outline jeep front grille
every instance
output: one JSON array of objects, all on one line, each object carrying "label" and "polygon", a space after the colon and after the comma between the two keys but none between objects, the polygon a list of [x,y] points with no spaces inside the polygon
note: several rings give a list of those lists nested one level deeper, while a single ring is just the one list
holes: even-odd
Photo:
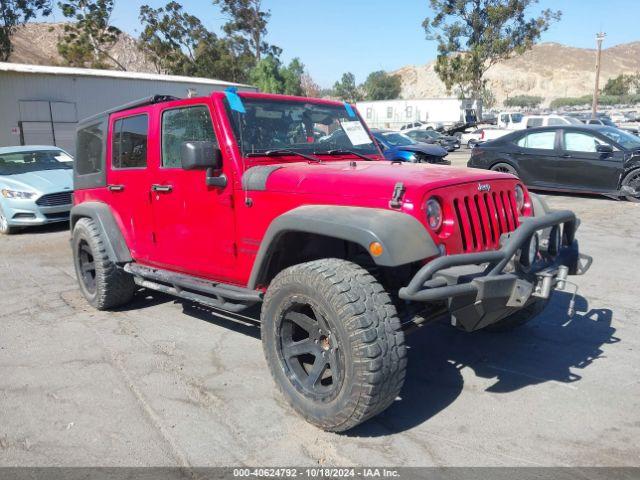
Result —
[{"label": "jeep front grille", "polygon": [[454,199],[453,204],[461,234],[463,250],[467,252],[498,249],[500,245],[500,238],[502,234],[515,230],[520,225],[514,196],[511,190],[496,191],[479,193]]},{"label": "jeep front grille", "polygon": [[72,203],[72,191],[66,191],[64,192],[60,192],[49,194],[44,195],[37,200],[36,199],[36,204],[40,206],[47,207],[55,206],[68,205]]}]

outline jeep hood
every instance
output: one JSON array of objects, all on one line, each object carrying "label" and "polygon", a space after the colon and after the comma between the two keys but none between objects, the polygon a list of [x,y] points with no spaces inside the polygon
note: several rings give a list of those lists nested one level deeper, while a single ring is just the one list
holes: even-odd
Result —
[{"label": "jeep hood", "polygon": [[336,197],[352,197],[389,198],[396,183],[402,182],[407,190],[407,194],[426,192],[433,189],[470,182],[489,182],[503,180],[516,181],[512,175],[485,170],[405,162],[399,163],[384,161],[357,161],[353,167],[350,162],[340,161],[328,161],[321,164],[312,164],[299,162],[251,168],[245,173],[245,177],[254,168],[269,169],[260,175],[251,175],[260,181],[258,187],[243,181],[245,188],[252,190],[264,190],[272,192],[286,192],[298,194],[307,194],[328,195]]}]

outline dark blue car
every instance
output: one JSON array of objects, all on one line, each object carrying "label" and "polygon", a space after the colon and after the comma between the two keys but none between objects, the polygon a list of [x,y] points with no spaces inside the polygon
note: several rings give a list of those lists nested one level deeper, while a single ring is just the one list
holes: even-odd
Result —
[{"label": "dark blue car", "polygon": [[417,163],[428,163],[446,165],[450,165],[450,161],[446,160],[447,152],[445,149],[437,145],[416,142],[409,137],[401,133],[394,131],[373,129],[371,132],[378,143],[384,155],[387,160],[396,160]]}]

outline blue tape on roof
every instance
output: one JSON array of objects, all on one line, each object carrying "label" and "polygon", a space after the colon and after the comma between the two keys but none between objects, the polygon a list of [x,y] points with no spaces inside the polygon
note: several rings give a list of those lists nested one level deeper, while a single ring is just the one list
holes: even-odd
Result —
[{"label": "blue tape on roof", "polygon": [[346,102],[344,103],[348,116],[352,118],[356,118],[356,115],[353,109],[349,103]]},{"label": "blue tape on roof", "polygon": [[229,87],[225,90],[225,94],[228,101],[231,109],[238,112],[243,113],[247,113],[241,99],[237,93],[237,88],[233,87]]}]

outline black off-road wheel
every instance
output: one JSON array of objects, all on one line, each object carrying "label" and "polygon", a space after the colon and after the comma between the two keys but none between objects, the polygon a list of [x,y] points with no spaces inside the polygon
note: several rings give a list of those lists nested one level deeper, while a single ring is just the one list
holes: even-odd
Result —
[{"label": "black off-road wheel", "polygon": [[638,195],[626,195],[624,198],[628,201],[637,203],[640,202],[640,169],[636,169],[627,174],[622,183],[622,187],[627,187],[639,192]]},{"label": "black off-road wheel", "polygon": [[518,177],[518,173],[516,169],[514,167],[509,164],[505,163],[497,163],[491,167],[491,170],[503,173],[507,173],[515,176]]},{"label": "black off-road wheel", "polygon": [[548,303],[548,299],[535,299],[528,305],[505,318],[484,328],[485,331],[500,332],[505,332],[510,331],[527,323],[542,313]]},{"label": "black off-road wheel", "polygon": [[323,259],[293,266],[283,271],[276,276],[267,290],[262,309],[262,342],[267,362],[275,382],[291,406],[309,422],[325,430],[339,432],[348,430],[383,411],[396,399],[404,382],[406,366],[406,352],[404,339],[396,309],[387,293],[371,274],[354,263],[338,259]]},{"label": "black off-road wheel", "polygon": [[100,236],[98,228],[93,220],[86,218],[81,218],[75,225],[72,235],[72,244],[74,264],[81,292],[89,303],[98,310],[107,310],[121,306],[129,302],[132,298],[136,289],[132,276],[120,268],[108,258],[104,243]]}]

